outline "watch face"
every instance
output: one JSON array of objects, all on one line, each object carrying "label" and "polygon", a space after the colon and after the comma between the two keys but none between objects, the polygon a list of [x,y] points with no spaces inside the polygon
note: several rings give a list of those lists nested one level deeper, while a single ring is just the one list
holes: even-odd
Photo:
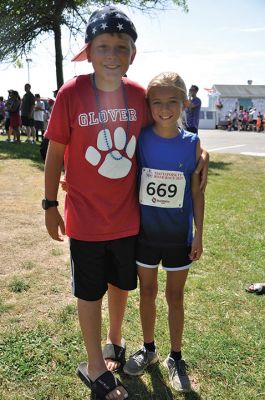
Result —
[{"label": "watch face", "polygon": [[45,210],[49,209],[48,208],[47,200],[45,199],[43,199],[42,202],[42,208]]}]

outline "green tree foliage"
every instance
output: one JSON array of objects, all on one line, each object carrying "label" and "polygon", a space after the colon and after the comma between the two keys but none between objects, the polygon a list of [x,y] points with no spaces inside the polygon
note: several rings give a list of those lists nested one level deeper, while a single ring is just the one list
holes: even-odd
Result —
[{"label": "green tree foliage", "polygon": [[[29,3],[24,0],[1,0],[0,5],[0,19],[1,23],[0,38],[0,61],[13,62],[28,55],[44,34],[53,34],[55,47],[55,57],[57,84],[58,89],[63,83],[63,58],[61,42],[61,30],[62,26],[66,26],[69,30],[71,35],[75,36],[80,32],[84,32],[86,22],[93,6],[102,6],[110,2],[103,0],[98,1],[76,0],[31,0]],[[155,9],[165,9],[168,4],[168,0],[127,0],[119,1],[113,0],[112,4],[120,4],[139,9],[145,12],[149,12]],[[188,11],[187,0],[171,0],[176,6],[181,8],[185,11]]]}]

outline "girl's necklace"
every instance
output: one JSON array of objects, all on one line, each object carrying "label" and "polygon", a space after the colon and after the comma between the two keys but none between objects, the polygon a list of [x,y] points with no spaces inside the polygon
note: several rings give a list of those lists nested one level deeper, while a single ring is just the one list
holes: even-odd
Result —
[{"label": "girl's necklace", "polygon": [[107,132],[105,124],[102,117],[102,109],[100,103],[99,96],[99,92],[96,86],[95,78],[95,74],[93,74],[92,79],[92,85],[95,96],[98,111],[99,119],[100,122],[104,133],[104,137],[105,143],[109,152],[109,153],[114,160],[121,160],[123,157],[126,150],[128,144],[129,132],[130,125],[129,114],[127,97],[125,87],[123,80],[121,80],[121,84],[125,106],[127,118],[127,129],[125,133],[126,133],[126,140],[125,145],[120,156],[118,157],[114,155],[108,140]]}]

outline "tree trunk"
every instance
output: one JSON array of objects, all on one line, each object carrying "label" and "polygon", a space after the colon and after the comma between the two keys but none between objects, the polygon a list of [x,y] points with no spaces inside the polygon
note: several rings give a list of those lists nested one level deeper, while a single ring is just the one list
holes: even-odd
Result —
[{"label": "tree trunk", "polygon": [[61,28],[59,22],[54,28],[55,51],[55,59],[56,69],[57,89],[58,89],[62,86],[64,82],[63,73],[63,57],[62,53],[61,36]]}]

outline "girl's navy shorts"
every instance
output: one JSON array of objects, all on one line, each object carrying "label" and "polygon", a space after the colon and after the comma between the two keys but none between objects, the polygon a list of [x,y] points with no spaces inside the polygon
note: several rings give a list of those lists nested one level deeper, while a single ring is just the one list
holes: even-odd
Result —
[{"label": "girl's navy shorts", "polygon": [[142,266],[148,268],[157,268],[160,263],[161,263],[163,269],[167,271],[177,271],[191,268],[192,260],[188,257],[191,250],[191,246],[170,246],[172,247],[150,245],[146,243],[141,243],[139,240],[137,247],[136,262],[138,266]]}]

